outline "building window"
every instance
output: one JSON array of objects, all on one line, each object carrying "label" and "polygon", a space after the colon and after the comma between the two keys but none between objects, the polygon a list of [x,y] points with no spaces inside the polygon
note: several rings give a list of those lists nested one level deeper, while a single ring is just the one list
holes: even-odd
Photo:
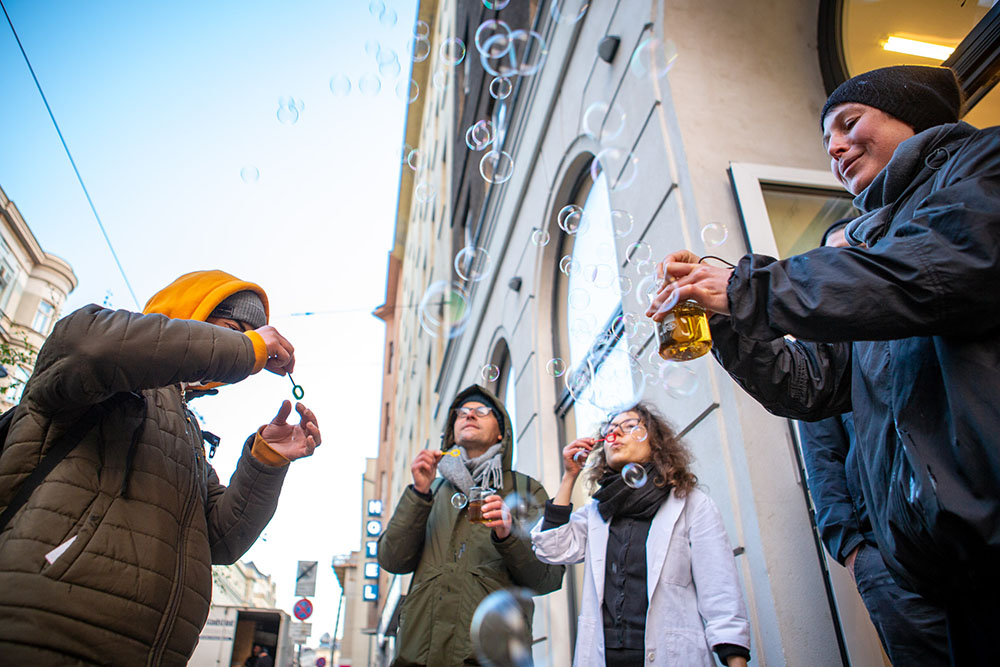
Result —
[{"label": "building window", "polygon": [[[566,368],[557,411],[564,416],[567,440],[592,432],[599,424],[618,411],[631,406],[643,394],[645,379],[635,354],[629,353],[641,348],[642,342],[652,334],[652,325],[636,311],[644,310],[636,300],[623,301],[623,293],[630,296],[643,287],[622,279],[621,262],[639,262],[638,256],[619,258],[611,200],[606,176],[602,172],[595,181],[585,176],[575,198],[581,208],[580,228],[574,235],[562,233],[556,296],[555,328],[558,333],[557,347]],[[648,265],[644,280],[652,281],[652,264]]]},{"label": "building window", "polygon": [[6,308],[7,303],[17,276],[17,262],[10,248],[4,240],[0,237],[0,308]]},{"label": "building window", "polygon": [[51,303],[41,300],[33,322],[32,327],[35,331],[44,335],[47,334],[53,320],[55,309]]},{"label": "building window", "polygon": [[944,3],[937,0],[820,0],[819,58],[825,86],[829,92],[846,79],[877,68],[896,65],[947,65],[957,72],[968,99],[969,110],[964,120],[977,127],[1000,125],[1000,94],[995,87],[1000,71],[1000,6],[991,0]]}]

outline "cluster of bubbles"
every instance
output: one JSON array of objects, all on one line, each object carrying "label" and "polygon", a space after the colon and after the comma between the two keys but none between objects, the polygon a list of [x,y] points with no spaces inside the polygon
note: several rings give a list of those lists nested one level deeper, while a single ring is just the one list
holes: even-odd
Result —
[{"label": "cluster of bubbles", "polygon": [[283,96],[279,98],[277,111],[276,115],[279,122],[286,125],[292,125],[297,123],[305,107],[304,102],[291,96]]}]

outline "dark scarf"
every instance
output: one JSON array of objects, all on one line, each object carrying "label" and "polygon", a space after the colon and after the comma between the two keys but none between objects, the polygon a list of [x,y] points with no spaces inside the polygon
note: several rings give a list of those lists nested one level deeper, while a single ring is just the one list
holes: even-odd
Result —
[{"label": "dark scarf", "polygon": [[614,517],[627,517],[643,519],[651,519],[669,495],[672,486],[659,487],[652,481],[657,472],[650,462],[643,465],[648,477],[648,482],[640,488],[633,488],[627,485],[619,472],[610,469],[598,482],[599,488],[593,497],[598,503],[598,510],[604,520],[609,521]]}]

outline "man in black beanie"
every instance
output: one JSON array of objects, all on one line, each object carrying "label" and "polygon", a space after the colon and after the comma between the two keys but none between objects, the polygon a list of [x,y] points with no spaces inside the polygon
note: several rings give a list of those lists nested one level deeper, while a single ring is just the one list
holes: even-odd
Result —
[{"label": "man in black beanie", "polygon": [[[669,254],[659,268],[674,279],[657,295],[648,314],[661,320],[660,306],[670,299],[693,299],[712,312],[713,355],[739,383],[773,414],[812,421],[854,410],[860,485],[879,550],[894,578],[906,588],[944,605],[947,617],[949,649],[953,665],[993,664],[996,660],[989,637],[1000,622],[1000,512],[1000,218],[1000,127],[979,130],[960,121],[962,95],[954,73],[945,68],[904,66],[881,69],[854,77],[835,90],[821,112],[823,139],[835,176],[852,192],[861,215],[847,227],[848,248],[819,248],[783,260],[747,254],[730,270],[697,263],[697,256],[685,250]],[[754,354],[760,342],[779,340],[787,334],[797,339],[771,348],[774,353],[768,360]]]}]

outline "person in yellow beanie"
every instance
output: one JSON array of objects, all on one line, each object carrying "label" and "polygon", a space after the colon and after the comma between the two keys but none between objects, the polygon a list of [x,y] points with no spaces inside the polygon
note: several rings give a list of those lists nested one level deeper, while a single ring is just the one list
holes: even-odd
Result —
[{"label": "person in yellow beanie", "polygon": [[249,437],[228,487],[221,484],[206,455],[202,431],[186,402],[265,369],[281,376],[295,369],[294,347],[268,323],[268,300],[262,288],[220,271],[200,271],[183,275],[151,298],[141,314],[89,305],[60,320],[43,346],[12,421],[0,458],[0,568],[0,653],[9,664],[75,664],[184,665],[192,653],[208,613],[212,587],[211,564],[233,564],[253,544],[274,513],[288,462],[311,455],[322,439],[314,412],[298,402],[299,424],[287,423],[293,406],[285,400],[274,418]]}]

